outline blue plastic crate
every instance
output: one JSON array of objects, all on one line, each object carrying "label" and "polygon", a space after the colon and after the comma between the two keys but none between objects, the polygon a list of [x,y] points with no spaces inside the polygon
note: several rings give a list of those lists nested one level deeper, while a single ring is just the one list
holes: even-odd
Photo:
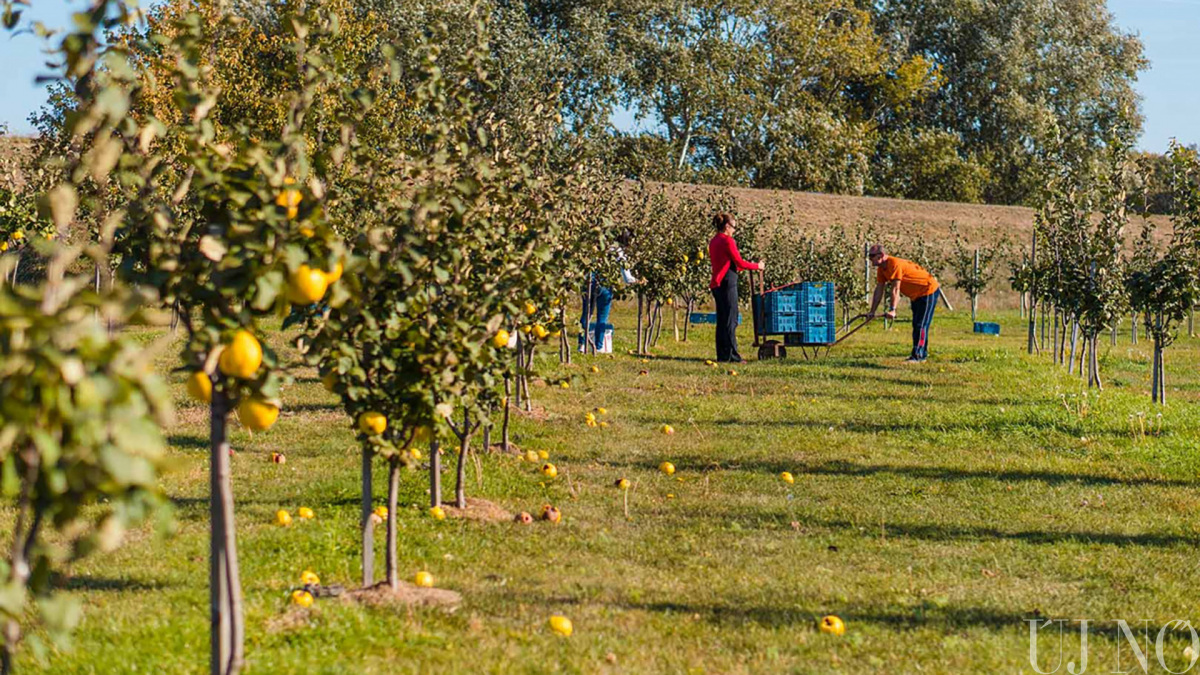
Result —
[{"label": "blue plastic crate", "polygon": [[796,291],[782,290],[764,293],[762,304],[764,312],[771,313],[796,313],[801,302],[801,293]]},{"label": "blue plastic crate", "polygon": [[989,335],[1000,335],[1000,324],[991,322],[974,322],[974,332]]},{"label": "blue plastic crate", "polygon": [[803,326],[828,324],[834,322],[834,306],[831,304],[811,304],[805,306],[801,314],[801,322]]},{"label": "blue plastic crate", "polygon": [[836,329],[834,323],[830,322],[824,324],[807,326],[802,332],[803,340],[803,344],[829,344],[836,341]]},{"label": "blue plastic crate", "polygon": [[[692,324],[699,324],[703,323],[712,324],[716,324],[717,313],[692,312],[690,315],[689,319]],[[740,325],[741,321],[740,312],[738,318],[738,324]]]},{"label": "blue plastic crate", "polygon": [[767,313],[763,316],[763,320],[761,328],[764,334],[774,334],[800,332],[800,315],[795,312],[786,313],[778,312],[773,313]]},{"label": "blue plastic crate", "polygon": [[811,305],[819,303],[833,305],[835,301],[835,285],[831,282],[804,282],[800,288],[802,305]]}]

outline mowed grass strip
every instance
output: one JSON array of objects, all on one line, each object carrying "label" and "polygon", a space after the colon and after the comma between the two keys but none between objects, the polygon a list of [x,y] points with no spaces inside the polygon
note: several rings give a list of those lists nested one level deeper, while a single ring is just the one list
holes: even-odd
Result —
[{"label": "mowed grass strip", "polygon": [[[427,474],[408,472],[402,482],[399,555],[402,577],[429,570],[439,586],[463,593],[460,610],[365,608],[323,599],[308,614],[291,611],[287,595],[305,569],[350,588],[358,584],[358,450],[349,421],[310,369],[297,368],[279,423],[266,434],[233,433],[240,557],[248,614],[247,673],[845,672],[1028,673],[1028,618],[1090,619],[1099,623],[1089,642],[1092,661],[1110,669],[1120,640],[1112,622],[1151,620],[1152,633],[1169,619],[1196,619],[1191,590],[1196,574],[1200,343],[1185,336],[1167,352],[1169,408],[1155,410],[1148,401],[1149,344],[1131,345],[1126,326],[1115,348],[1102,339],[1105,392],[1089,394],[1076,377],[1024,352],[1024,327],[1015,314],[1003,315],[1003,337],[973,335],[965,313],[941,314],[935,322],[930,363],[905,367],[910,324],[870,328],[824,357],[710,367],[712,327],[694,327],[690,344],[677,343],[665,329],[655,359],[631,357],[633,318],[621,306],[614,357],[575,355],[573,367],[561,367],[552,348],[539,356],[538,372],[552,383],[570,377],[572,387],[533,386],[536,416],[515,415],[514,440],[522,449],[547,450],[560,473],[551,481],[518,457],[485,455],[468,471],[470,495],[536,514],[545,502],[563,509],[562,525],[435,521],[426,514]],[[180,408],[171,435],[175,468],[162,482],[175,504],[176,532],[166,537],[147,525],[114,555],[84,560],[62,584],[85,600],[85,617],[70,651],[22,652],[22,672],[204,672],[207,667],[207,411],[185,400],[182,374],[173,373]],[[276,509],[314,508],[316,520],[275,526]],[[549,632],[545,620],[557,612],[572,618],[576,634],[567,640]],[[847,621],[845,637],[820,634],[817,619],[832,612]],[[1182,669],[1186,635],[1167,640],[1168,665]],[[608,428],[587,428],[584,414],[604,406]],[[614,480],[632,480],[627,520]],[[272,333],[270,343],[294,361],[288,334]],[[1057,638],[1043,643],[1043,670],[1057,659]],[[741,353],[753,360],[748,326],[742,326]],[[1064,649],[1077,658],[1078,633],[1067,633]],[[165,373],[175,364],[169,347],[158,364]],[[376,478],[377,503],[384,503],[383,471]],[[677,466],[673,477],[657,471],[664,459]],[[270,463],[272,451],[285,453],[286,464]],[[448,456],[446,483],[452,489],[453,459]]]}]

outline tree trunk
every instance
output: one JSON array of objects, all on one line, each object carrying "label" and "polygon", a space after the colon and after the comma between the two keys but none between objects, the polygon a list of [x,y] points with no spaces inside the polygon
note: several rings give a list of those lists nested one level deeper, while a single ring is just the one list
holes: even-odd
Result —
[{"label": "tree trunk", "polygon": [[400,477],[400,462],[399,457],[394,456],[389,458],[388,497],[387,510],[388,508],[386,543],[386,568],[388,585],[394,590],[399,590],[397,539],[397,520],[398,497]]},{"label": "tree trunk", "polygon": [[1102,391],[1103,387],[1102,381],[1100,375],[1098,361],[1098,334],[1091,337],[1089,341],[1088,376],[1088,384],[1089,388],[1094,387]]},{"label": "tree trunk", "polygon": [[1155,317],[1154,345],[1153,350],[1154,371],[1153,386],[1154,392],[1152,396],[1153,402],[1165,406],[1165,373],[1163,353],[1164,349],[1161,336],[1163,324],[1161,309]]},{"label": "tree trunk", "polygon": [[523,365],[524,355],[523,340],[518,332],[516,347],[516,364],[515,373],[516,377],[515,396],[515,402],[518,408],[522,406],[522,393],[521,380],[524,369]]},{"label": "tree trunk", "polygon": [[361,489],[360,516],[362,551],[362,588],[368,588],[374,584],[374,524],[371,519],[373,512],[373,468],[372,463],[373,451],[364,445],[361,457]]},{"label": "tree trunk", "polygon": [[532,412],[532,406],[531,395],[529,387],[529,374],[532,370],[533,356],[536,345],[531,343],[529,346],[525,356],[525,365],[521,377],[521,382],[524,392],[523,402],[525,411]]},{"label": "tree trunk", "polygon": [[1117,345],[1118,327],[1118,320],[1114,317],[1111,324],[1110,335],[1110,346],[1114,347]]},{"label": "tree trunk", "polygon": [[1040,321],[1040,344],[1044,347],[1047,343],[1047,328],[1046,323],[1047,311],[1048,311],[1046,303],[1043,302],[1041,306]]},{"label": "tree trunk", "polygon": [[671,304],[672,310],[672,322],[675,342],[680,342],[680,335],[678,319],[678,311],[677,313],[678,305],[676,301]]},{"label": "tree trunk", "polygon": [[[9,559],[9,577],[5,581],[18,588],[25,589],[31,574],[29,559],[37,539],[41,514],[36,508],[31,497],[41,466],[39,457],[34,453],[26,467],[26,475],[21,482],[17,500],[12,547]],[[3,623],[3,649],[0,653],[0,673],[7,674],[13,671],[15,655],[21,638],[21,627],[18,619],[9,617]],[[25,523],[32,514],[32,521],[27,530]]]},{"label": "tree trunk", "polygon": [[596,344],[594,331],[589,330],[595,304],[592,297],[595,292],[595,287],[596,279],[595,275],[588,275],[588,297],[583,299],[583,351],[594,356],[598,347]]},{"label": "tree trunk", "polygon": [[506,374],[504,381],[505,392],[502,425],[502,442],[503,452],[510,452],[510,438],[509,434],[511,386],[511,378]]},{"label": "tree trunk", "polygon": [[1057,366],[1060,362],[1060,353],[1058,335],[1059,317],[1059,313],[1057,309],[1054,309],[1053,318],[1051,322],[1052,358],[1052,362]]},{"label": "tree trunk", "polygon": [[689,297],[686,302],[686,313],[684,325],[683,342],[688,343],[690,326],[690,318],[694,309],[694,301]]},{"label": "tree trunk", "polygon": [[430,449],[430,499],[431,507],[441,505],[441,461],[439,443],[436,439],[431,442]]},{"label": "tree trunk", "polygon": [[871,275],[870,273],[871,269],[869,256],[870,242],[864,242],[863,247],[864,271],[864,293],[865,301],[869,304],[872,298]]},{"label": "tree trunk", "polygon": [[1028,318],[1027,351],[1030,356],[1036,352],[1040,352],[1037,342],[1037,307],[1032,301],[1032,293],[1031,296],[1031,303],[1029,307]]},{"label": "tree trunk", "polygon": [[460,445],[456,470],[455,506],[461,509],[466,508],[465,493],[465,477],[469,448],[469,442],[471,435],[471,425],[469,411],[464,409],[462,432],[459,439]]},{"label": "tree trunk", "polygon": [[1138,344],[1138,312],[1133,312],[1131,316],[1131,342],[1134,346]]},{"label": "tree trunk", "polygon": [[654,331],[651,343],[651,347],[657,347],[661,333],[663,318],[662,302],[657,302],[654,311]]},{"label": "tree trunk", "polygon": [[643,306],[644,302],[643,295],[639,289],[637,296],[637,301],[638,305],[637,314],[637,324],[636,337],[637,351],[640,355],[642,351],[643,337],[642,339],[643,329]]},{"label": "tree trunk", "polygon": [[1078,320],[1071,321],[1070,346],[1069,355],[1067,365],[1069,374],[1075,373],[1075,361],[1079,331],[1079,324]]},{"label": "tree trunk", "polygon": [[241,669],[244,658],[243,644],[244,632],[240,575],[237,558],[233,500],[230,478],[230,448],[227,437],[227,424],[230,406],[223,389],[221,376],[217,375],[213,393],[210,414],[210,609],[211,655],[210,670],[215,675],[236,675]]},{"label": "tree trunk", "polygon": [[[977,321],[977,316],[978,292],[972,292],[970,299],[971,304],[972,318],[973,323]],[[973,282],[977,282],[979,278],[979,250],[975,249],[974,253],[973,274]]]}]

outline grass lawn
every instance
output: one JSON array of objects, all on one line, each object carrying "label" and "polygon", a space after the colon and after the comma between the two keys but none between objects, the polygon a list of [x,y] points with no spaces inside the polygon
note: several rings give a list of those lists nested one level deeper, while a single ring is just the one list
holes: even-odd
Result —
[{"label": "grass lawn", "polygon": [[[310,371],[298,370],[279,423],[265,435],[234,434],[238,534],[247,607],[247,673],[820,673],[825,672],[1030,673],[1027,618],[1090,619],[1089,673],[1122,670],[1140,672],[1114,621],[1123,618],[1137,631],[1150,620],[1150,651],[1159,626],[1172,619],[1200,619],[1193,592],[1198,577],[1200,342],[1183,337],[1167,354],[1169,400],[1160,420],[1149,401],[1149,343],[1131,346],[1126,332],[1115,349],[1102,339],[1105,392],[1088,395],[1077,377],[1023,352],[1023,329],[1015,313],[1003,315],[1003,337],[973,336],[967,312],[938,315],[928,364],[905,367],[909,324],[868,328],[821,361],[786,360],[710,369],[712,327],[697,327],[690,344],[677,343],[666,333],[648,365],[625,353],[633,342],[632,318],[623,305],[617,313],[616,357],[579,357],[566,369],[548,352],[538,367],[546,378],[573,377],[571,388],[533,387],[540,415],[516,418],[514,440],[523,449],[548,450],[560,477],[547,482],[532,464],[510,456],[484,455],[482,477],[471,468],[469,494],[535,514],[544,502],[562,507],[562,525],[436,521],[426,515],[426,474],[406,473],[401,494],[400,567],[405,578],[424,568],[465,598],[459,611],[380,609],[320,600],[302,621],[280,622],[302,570],[311,568],[327,583],[358,583],[358,451],[346,417]],[[84,560],[64,584],[85,599],[85,617],[70,651],[22,655],[20,672],[205,672],[208,656],[206,411],[184,400],[182,377],[176,375],[177,424],[171,433],[176,468],[162,483],[176,504],[177,533],[165,538],[146,526],[114,555]],[[277,508],[313,507],[317,519],[283,528],[272,523]],[[564,640],[546,629],[546,617],[557,612],[572,618],[576,635]],[[1181,671],[1186,637],[1172,635],[1165,642],[1167,665]],[[1059,655],[1057,632],[1046,629],[1040,668],[1051,671]],[[847,621],[842,638],[818,632],[817,619],[832,612]],[[614,481],[623,476],[635,482],[627,520]],[[606,429],[586,428],[583,414],[599,405],[608,409]],[[1079,659],[1076,628],[1065,637],[1063,662]],[[679,468],[672,478],[656,471],[665,459]],[[452,496],[454,461],[447,458],[446,491]],[[375,480],[381,504],[387,479],[381,467]],[[271,464],[271,451],[285,452],[287,464]],[[173,346],[160,359],[164,370],[174,362]],[[745,326],[741,352],[754,358]],[[780,480],[781,470],[795,474],[794,486]],[[380,529],[377,574],[384,564]]]}]

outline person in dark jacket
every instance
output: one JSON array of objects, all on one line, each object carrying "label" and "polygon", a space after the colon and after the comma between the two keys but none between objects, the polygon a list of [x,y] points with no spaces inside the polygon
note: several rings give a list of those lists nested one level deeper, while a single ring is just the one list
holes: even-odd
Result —
[{"label": "person in dark jacket", "polygon": [[744,362],[737,349],[736,332],[738,317],[737,270],[764,270],[763,262],[754,263],[743,260],[733,237],[736,221],[730,213],[718,213],[712,220],[715,233],[709,244],[709,256],[712,272],[710,287],[717,307],[716,341],[717,362]]}]

